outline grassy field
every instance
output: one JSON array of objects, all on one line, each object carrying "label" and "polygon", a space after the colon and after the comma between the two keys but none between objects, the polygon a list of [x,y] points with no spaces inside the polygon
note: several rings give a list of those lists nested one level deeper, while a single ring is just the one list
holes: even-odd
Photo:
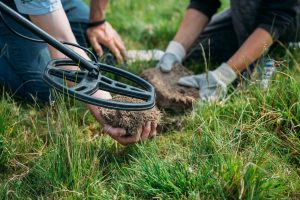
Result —
[{"label": "grassy field", "polygon": [[[197,105],[192,112],[181,114],[187,123],[182,131],[169,131],[148,142],[127,147],[123,147],[101,133],[101,127],[85,109],[81,103],[69,104],[59,97],[53,106],[17,103],[4,93],[0,99],[0,199],[204,199],[300,199],[300,75],[298,70],[299,55],[297,51],[281,48],[275,59],[283,61],[275,78],[268,91],[263,91],[254,83],[250,83],[235,93],[225,104]],[[112,1],[108,16],[109,21],[116,27],[126,42],[128,48],[164,48],[175,32],[188,1],[167,0],[163,1],[146,0],[142,1],[126,0]],[[136,73],[150,64],[139,63],[133,66]]]}]

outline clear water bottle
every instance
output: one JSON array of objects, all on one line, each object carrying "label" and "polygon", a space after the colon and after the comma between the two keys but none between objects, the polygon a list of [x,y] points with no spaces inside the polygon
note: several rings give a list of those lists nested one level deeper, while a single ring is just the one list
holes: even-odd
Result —
[{"label": "clear water bottle", "polygon": [[160,60],[160,59],[164,54],[164,52],[160,50],[156,49],[151,49],[153,50],[128,50],[127,53],[127,60],[128,62],[143,61],[156,61]]},{"label": "clear water bottle", "polygon": [[300,49],[300,42],[290,42],[288,45],[289,48],[296,49]]},{"label": "clear water bottle", "polygon": [[263,60],[261,67],[261,72],[262,72],[261,76],[261,80],[260,85],[262,89],[267,89],[269,85],[270,80],[272,79],[276,71],[275,62],[275,60],[268,58],[267,58]]}]

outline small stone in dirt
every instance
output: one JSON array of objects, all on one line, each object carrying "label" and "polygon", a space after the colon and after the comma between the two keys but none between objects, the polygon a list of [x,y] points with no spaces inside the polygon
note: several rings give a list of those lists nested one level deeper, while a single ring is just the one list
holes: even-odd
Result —
[{"label": "small stone in dirt", "polygon": [[[120,128],[124,128],[126,131],[127,135],[133,135],[137,134],[138,129],[144,126],[146,122],[151,121],[149,122],[154,122],[159,123],[161,115],[159,110],[155,107],[149,110],[139,111],[131,111],[117,110],[104,108],[100,108],[100,112],[102,116],[107,123],[113,127]],[[142,100],[119,95],[115,95],[112,100],[120,102],[139,103],[143,102],[142,101]]]}]

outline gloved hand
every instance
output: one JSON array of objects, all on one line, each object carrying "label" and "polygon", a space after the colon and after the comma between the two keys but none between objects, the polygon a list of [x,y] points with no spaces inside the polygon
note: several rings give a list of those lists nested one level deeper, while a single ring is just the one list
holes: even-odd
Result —
[{"label": "gloved hand", "polygon": [[214,71],[209,71],[208,73],[204,73],[199,75],[186,76],[179,79],[178,84],[184,86],[192,87],[200,89],[199,90],[199,95],[201,100],[204,101],[208,101],[210,102],[219,100],[225,97],[227,93],[227,86],[233,82],[237,77],[236,73],[233,70],[228,64],[224,63]]},{"label": "gloved hand", "polygon": [[164,54],[158,63],[156,67],[160,69],[161,69],[162,72],[170,72],[174,65],[177,64],[181,64],[182,62],[182,61],[186,55],[186,51],[184,47],[179,43],[175,41],[171,41],[168,46]]}]

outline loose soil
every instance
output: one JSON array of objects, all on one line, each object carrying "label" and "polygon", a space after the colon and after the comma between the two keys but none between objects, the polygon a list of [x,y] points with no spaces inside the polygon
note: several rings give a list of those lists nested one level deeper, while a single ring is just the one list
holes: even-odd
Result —
[{"label": "loose soil", "polygon": [[181,86],[176,83],[181,77],[194,74],[192,72],[183,66],[179,65],[175,65],[170,73],[164,73],[159,70],[160,69],[154,68],[147,69],[141,72],[141,77],[149,82],[155,87],[156,91],[156,100],[158,107],[165,109],[170,110],[177,112],[181,112],[192,108],[194,101],[199,98],[199,93],[198,89]]},{"label": "loose soil", "polygon": [[[143,111],[132,111],[116,110],[104,108],[100,108],[100,111],[102,116],[107,123],[113,127],[117,127],[124,128],[126,131],[127,135],[133,135],[137,134],[138,129],[143,126],[145,125],[145,123],[149,121],[159,123],[161,115],[159,110],[155,107],[151,109]],[[141,100],[132,98],[118,95],[115,95],[112,100],[120,102],[139,103],[143,101]]]}]

